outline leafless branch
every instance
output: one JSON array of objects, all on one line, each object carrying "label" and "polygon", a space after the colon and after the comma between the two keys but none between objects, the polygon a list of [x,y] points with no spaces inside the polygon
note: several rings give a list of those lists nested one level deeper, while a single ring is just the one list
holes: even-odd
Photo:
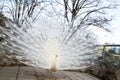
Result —
[{"label": "leafless branch", "polygon": [[[105,28],[106,25],[104,24],[107,24],[110,20],[111,22],[111,19],[107,19],[105,16],[101,16],[101,18],[98,18],[98,16],[94,17],[92,17],[92,13],[94,16],[94,14],[98,14],[101,15],[99,14],[105,15],[105,12],[102,11],[104,10],[113,8],[111,6],[111,4],[107,5],[104,5],[100,2],[103,0],[70,0],[69,2],[65,0],[63,0],[64,2],[65,11],[64,9],[65,13],[65,18],[69,20],[66,21],[71,21],[71,26],[69,28],[68,33],[65,34],[68,35],[69,33],[69,37],[67,38],[66,39],[66,35],[64,40],[63,43],[67,43],[72,37],[73,36],[76,34],[79,29],[84,28],[91,26],[95,26],[101,28],[102,28],[107,31],[109,31],[109,29]],[[72,5],[70,8],[71,11],[69,11],[68,6],[69,6]],[[72,15],[70,16],[69,17],[68,19],[68,14],[69,15]],[[76,22],[78,23],[75,23]]]}]

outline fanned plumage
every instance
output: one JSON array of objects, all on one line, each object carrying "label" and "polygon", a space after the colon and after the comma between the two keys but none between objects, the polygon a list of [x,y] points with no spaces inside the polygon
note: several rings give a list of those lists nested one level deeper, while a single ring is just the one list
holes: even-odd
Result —
[{"label": "fanned plumage", "polygon": [[[25,22],[25,23],[18,26],[18,25],[14,23],[10,20],[6,18],[5,21],[6,28],[0,27],[0,30],[4,39],[4,42],[1,44],[4,45],[6,49],[17,54],[18,55],[17,58],[22,62],[28,65],[37,66],[35,67],[40,67],[48,69],[56,70],[56,69],[60,70],[69,69],[79,69],[87,67],[92,64],[93,64],[95,59],[96,59],[95,46],[95,39],[92,35],[91,32],[85,29],[80,29],[82,30],[76,31],[78,32],[71,37],[70,37],[73,33],[75,31],[69,30],[70,25],[62,25],[52,20],[54,18],[50,18],[50,19],[45,21],[41,20],[38,21],[40,22],[33,23],[29,21],[30,22]],[[23,59],[27,60],[25,61],[21,60]]]}]

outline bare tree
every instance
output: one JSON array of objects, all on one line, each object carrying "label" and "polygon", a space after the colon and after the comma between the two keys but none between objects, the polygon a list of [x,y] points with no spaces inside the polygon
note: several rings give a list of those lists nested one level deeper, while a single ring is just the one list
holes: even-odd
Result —
[{"label": "bare tree", "polygon": [[[0,27],[0,29],[3,35],[4,34],[9,38],[4,38],[7,40],[2,44],[6,46],[8,50],[11,50],[12,48],[12,52],[18,53],[18,55],[19,55],[23,54],[26,58],[29,57],[29,59],[34,66],[37,62],[41,68],[41,64],[45,65],[44,67],[48,68],[48,65],[43,63],[46,63],[45,56],[50,54],[53,52],[51,46],[52,46],[54,50],[56,50],[54,54],[59,53],[64,60],[62,67],[63,66],[65,65],[66,67],[71,69],[75,67],[78,67],[86,65],[87,67],[92,61],[96,60],[93,58],[96,57],[95,50],[95,43],[97,42],[93,35],[91,31],[84,29],[91,26],[94,26],[102,28],[106,30],[106,24],[111,20],[107,18],[106,18],[105,14],[103,10],[111,8],[109,4],[103,4],[102,1],[107,1],[105,0],[63,0],[61,3],[61,0],[51,0],[49,8],[45,8],[45,12],[43,12],[41,17],[39,19],[39,23],[36,25],[40,24],[40,27],[35,27],[31,26],[31,23],[26,25],[19,24],[24,28],[19,27],[18,24],[20,23],[24,23],[24,19],[27,17],[28,18],[36,19],[36,16],[33,14],[36,13],[35,8],[39,9],[37,6],[39,6],[42,2],[45,7],[47,0],[42,0],[39,2],[40,0],[10,0],[10,1],[12,5],[9,9],[10,14],[12,15],[13,21],[7,19],[6,22],[10,24],[6,26],[10,28],[9,30],[4,28]],[[63,21],[65,19],[66,24],[58,21],[57,20]],[[61,5],[56,5],[55,1],[60,4]],[[82,61],[86,63],[87,64],[81,64]],[[55,10],[56,14],[53,14]],[[56,58],[56,55],[52,55]],[[40,10],[43,9],[41,7]],[[61,18],[57,18],[57,16],[59,17]],[[58,50],[56,49],[58,46]],[[62,17],[61,15],[62,12]],[[60,30],[63,29],[65,30]],[[27,54],[30,53],[32,54]]]},{"label": "bare tree", "polygon": [[[23,24],[23,22],[24,22],[26,18],[30,18],[34,21],[37,19],[38,15],[39,13],[40,15],[41,10],[43,10],[46,5],[45,3],[49,1],[43,0],[9,0],[10,6],[3,6],[8,8],[8,12],[9,12],[11,16],[13,21],[18,24],[18,23]],[[44,6],[41,6],[41,4],[43,4],[44,2]],[[37,12],[35,11],[37,8]]]},{"label": "bare tree", "polygon": [[111,31],[107,28],[105,27],[108,25],[105,25],[110,23],[108,22],[112,20],[109,17],[108,19],[105,13],[105,10],[110,9],[115,7],[115,5],[109,3],[109,1],[105,0],[63,0],[63,4],[61,3],[64,7],[64,16],[67,22],[70,23],[70,26],[67,34],[65,35],[71,34],[70,35],[66,40],[66,35],[65,37],[66,42],[74,35],[76,34],[78,30],[82,28],[86,28],[91,26],[95,26],[103,29],[107,31]]},{"label": "bare tree", "polygon": [[[101,14],[105,14],[106,13],[102,12],[103,10],[112,8],[111,4],[107,5],[109,4],[106,5],[102,4],[102,0],[63,0],[64,4],[65,17],[68,21],[72,21],[72,22],[78,18],[79,17],[83,18],[79,21],[82,23],[87,20],[90,19],[89,16],[94,13],[99,14],[97,13]],[[70,16],[68,15],[71,14]],[[103,18],[102,20],[104,20]],[[93,23],[92,21],[91,23]],[[105,20],[106,22],[106,19]]]}]

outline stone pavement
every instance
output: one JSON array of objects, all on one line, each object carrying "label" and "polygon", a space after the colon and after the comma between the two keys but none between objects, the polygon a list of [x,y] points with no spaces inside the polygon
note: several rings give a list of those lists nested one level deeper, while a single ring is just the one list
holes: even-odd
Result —
[{"label": "stone pavement", "polygon": [[88,74],[84,73],[77,72],[67,71],[61,71],[51,72],[50,70],[46,70],[41,68],[37,68],[25,66],[0,66],[0,80],[100,80]]}]

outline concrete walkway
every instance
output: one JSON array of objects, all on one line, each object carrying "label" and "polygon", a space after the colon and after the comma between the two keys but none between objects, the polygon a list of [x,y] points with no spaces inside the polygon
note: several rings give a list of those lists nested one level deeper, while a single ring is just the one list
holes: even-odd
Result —
[{"label": "concrete walkway", "polygon": [[85,73],[81,73],[68,71],[61,71],[51,72],[50,70],[46,70],[41,68],[36,68],[25,66],[0,66],[0,80],[100,80],[90,75]]}]

